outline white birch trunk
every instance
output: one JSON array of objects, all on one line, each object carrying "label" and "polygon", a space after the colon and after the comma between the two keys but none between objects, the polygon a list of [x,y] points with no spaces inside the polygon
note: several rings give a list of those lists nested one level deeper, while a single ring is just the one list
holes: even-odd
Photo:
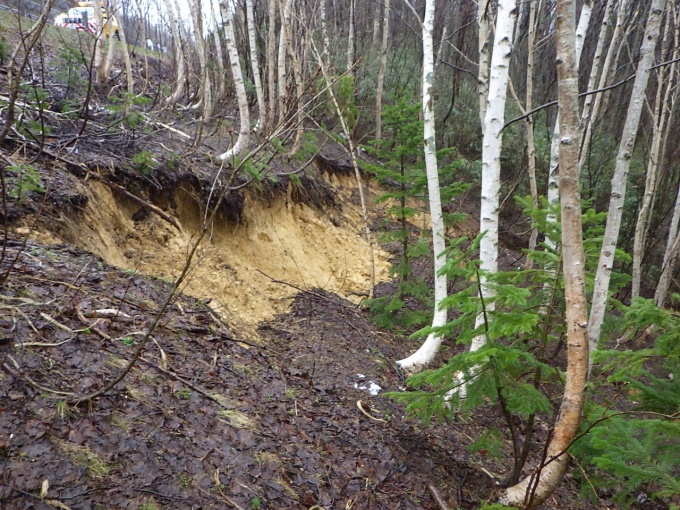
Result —
[{"label": "white birch trunk", "polygon": [[575,11],[574,0],[557,0],[557,51],[559,116],[562,120],[558,129],[561,134],[559,163],[561,170],[560,203],[562,223],[562,247],[564,258],[565,313],[568,353],[567,372],[562,404],[546,454],[546,458],[538,470],[514,486],[505,490],[500,499],[503,505],[536,508],[546,500],[560,484],[569,460],[568,449],[578,431],[584,406],[588,367],[588,344],[586,336],[587,307],[585,287],[585,256],[583,246],[578,164],[579,148],[578,61],[574,47],[575,33],[574,26]]},{"label": "white birch trunk", "polygon": [[479,62],[478,71],[478,85],[479,107],[480,122],[482,133],[484,136],[486,109],[488,99],[489,81],[489,18],[490,0],[480,0],[477,2],[478,8],[478,58]]},{"label": "white birch trunk", "polygon": [[663,260],[662,271],[655,294],[655,302],[658,307],[664,307],[673,273],[680,257],[680,187],[679,187],[673,214],[669,230],[668,238]]},{"label": "white birch trunk", "polygon": [[276,49],[276,4],[277,0],[269,0],[268,5],[268,21],[267,46],[266,50],[267,56],[268,84],[267,82],[268,92],[267,126],[266,131],[270,133],[274,125],[276,113],[276,106],[277,102],[275,93],[276,89],[275,57]]},{"label": "white birch trunk", "polygon": [[266,124],[266,109],[260,73],[255,22],[253,7],[253,0],[246,0],[246,10],[248,30],[248,36],[254,84],[256,90],[256,94],[258,105],[258,120],[254,130],[259,131]]},{"label": "white birch trunk", "polygon": [[[674,83],[677,61],[673,61],[669,66],[660,67],[657,71],[657,87],[654,110],[651,114],[653,126],[652,142],[649,152],[644,193],[635,228],[632,267],[632,282],[631,299],[640,296],[642,265],[642,259],[653,212],[654,200],[656,196],[660,166],[664,151],[668,123],[677,95],[677,88]],[[677,42],[677,26],[675,36],[671,34],[670,16],[667,18],[662,47],[661,54],[667,56],[669,47],[674,47]],[[673,55],[673,60],[677,57],[677,50]]]},{"label": "white birch trunk", "polygon": [[199,59],[201,76],[200,81],[198,102],[191,106],[195,108],[203,107],[203,118],[206,119],[212,115],[212,92],[211,81],[207,61],[206,44],[205,46],[201,4],[200,0],[191,0],[191,9],[194,32],[194,40],[196,47],[196,51]]},{"label": "white birch trunk", "polygon": [[[533,102],[533,83],[534,51],[536,28],[536,2],[531,1],[529,5],[529,14],[526,82],[525,111],[531,111]],[[530,191],[534,207],[538,208],[538,195],[536,173],[536,150],[534,138],[534,125],[533,116],[529,115],[526,119],[527,139],[527,162]],[[532,251],[536,249],[538,236],[538,229],[533,225],[531,232],[528,246],[528,250]],[[525,265],[525,269],[531,269],[533,266],[533,258],[527,256]]]},{"label": "white birch trunk", "polygon": [[654,60],[655,47],[659,34],[662,15],[666,0],[653,0],[640,51],[640,57],[622,135],[611,185],[611,195],[606,227],[595,279],[588,330],[589,347],[591,353],[597,349],[608,297],[610,280],[621,222],[630,162],[634,148],[651,67]]},{"label": "white birch trunk", "polygon": [[320,17],[322,37],[322,50],[321,59],[324,65],[328,67],[330,55],[330,43],[327,26],[326,0],[320,0]]},{"label": "white birch trunk", "polygon": [[221,78],[215,80],[216,82],[215,100],[218,102],[224,97],[226,88],[227,80],[222,78],[226,76],[226,70],[224,66],[224,57],[222,40],[221,40],[218,28],[219,28],[219,22],[215,13],[214,5],[211,0],[210,8],[211,12],[210,19],[212,36],[215,45],[216,59],[216,76]]},{"label": "white birch trunk", "polygon": [[287,99],[286,59],[289,41],[288,37],[291,17],[292,0],[280,0],[279,4],[281,16],[281,24],[279,37],[278,60],[278,77],[278,97],[279,123],[283,123],[288,112],[286,103]]},{"label": "white birch trunk", "polygon": [[[584,110],[582,116],[584,123],[581,146],[581,153],[579,161],[579,170],[583,169],[588,156],[594,123],[598,116],[600,111],[606,104],[606,94],[602,93],[587,96],[584,105]],[[612,64],[615,60],[616,48],[621,46],[617,44],[625,21],[624,17],[626,10],[628,0],[621,0],[617,7],[619,8],[613,34],[608,46],[607,54],[600,74],[600,78],[597,86],[599,90],[605,87]],[[601,30],[600,37],[603,43],[607,33]],[[610,1],[613,9],[615,3]]]},{"label": "white birch trunk", "polygon": [[384,0],[383,28],[382,39],[381,55],[379,72],[377,80],[376,101],[376,126],[375,139],[380,141],[382,134],[382,99],[384,84],[384,80],[387,62],[389,38],[389,33],[390,4],[390,0]]},{"label": "white birch trunk", "polygon": [[96,22],[95,43],[93,65],[95,77],[95,87],[100,90],[104,88],[108,82],[109,72],[106,66],[106,61],[104,55],[104,45],[105,39],[102,12],[101,0],[94,0],[94,15]]},{"label": "white birch trunk", "polygon": [[[556,206],[559,204],[559,148],[560,144],[559,121],[559,111],[555,123],[555,127],[552,135],[548,181],[547,197],[550,204]],[[575,43],[576,61],[578,67],[580,60],[584,41],[590,21],[592,10],[591,0],[587,0],[583,5],[576,30]],[[546,239],[546,245],[556,250],[556,247],[550,239]],[[556,222],[557,218],[552,213],[548,217],[548,221]]]},{"label": "white birch trunk", "polygon": [[352,70],[354,63],[355,58],[354,55],[354,47],[355,29],[354,16],[355,12],[356,0],[349,0],[349,19],[347,55],[347,71],[349,75],[353,74]]},{"label": "white birch trunk", "polygon": [[[434,315],[432,323],[432,328],[439,328],[447,323],[447,310],[440,305],[447,295],[447,277],[442,271],[446,262],[445,251],[446,245],[444,224],[441,203],[435,140],[435,126],[433,89],[434,83],[434,55],[432,35],[435,11],[435,0],[426,0],[424,18],[422,23],[423,57],[422,88],[423,92],[422,101],[422,110],[424,130],[424,158],[425,158],[433,244],[434,266]],[[411,373],[419,371],[432,361],[436,355],[443,339],[438,331],[430,333],[424,343],[414,354],[397,362],[400,367]]]},{"label": "white birch trunk", "polygon": [[118,29],[126,71],[127,87],[127,91],[130,95],[134,94],[134,78],[132,74],[131,62],[123,22],[119,14],[120,14],[117,3],[113,0],[109,0],[111,16],[114,16],[118,23]]},{"label": "white birch trunk", "polygon": [[169,22],[171,34],[175,50],[175,56],[176,78],[173,93],[167,98],[166,102],[168,106],[172,106],[184,95],[187,76],[186,65],[184,51],[184,46],[178,26],[179,22],[179,15],[176,10],[176,6],[174,2],[168,2],[168,7],[167,11],[169,16]]},{"label": "white birch trunk", "polygon": [[[484,233],[480,243],[480,278],[481,298],[485,301],[486,311],[493,311],[493,290],[487,285],[487,274],[496,274],[498,269],[498,244],[500,177],[500,162],[505,114],[505,107],[508,89],[510,61],[513,49],[513,36],[517,11],[516,0],[499,0],[492,55],[483,129],[481,201],[480,218],[480,233]],[[486,338],[483,334],[473,339],[469,350],[474,351],[486,344]],[[480,312],[476,320],[476,328],[484,325],[485,315]]]},{"label": "white birch trunk", "polygon": [[240,128],[237,140],[233,147],[219,156],[220,160],[227,160],[239,155],[247,146],[249,140],[250,128],[250,121],[247,97],[234,34],[232,7],[226,1],[219,3],[224,20],[225,39],[239,108],[240,122]]}]

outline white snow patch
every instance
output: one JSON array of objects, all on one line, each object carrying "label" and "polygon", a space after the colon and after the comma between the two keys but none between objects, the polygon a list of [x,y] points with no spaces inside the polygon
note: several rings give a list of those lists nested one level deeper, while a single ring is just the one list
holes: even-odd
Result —
[{"label": "white snow patch", "polygon": [[354,383],[354,388],[357,389],[367,391],[373,396],[378,395],[382,388],[377,384],[372,381],[365,381],[367,382]]}]

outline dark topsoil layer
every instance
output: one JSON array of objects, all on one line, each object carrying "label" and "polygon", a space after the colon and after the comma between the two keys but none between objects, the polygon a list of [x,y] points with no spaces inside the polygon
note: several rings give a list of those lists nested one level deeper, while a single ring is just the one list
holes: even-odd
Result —
[{"label": "dark topsoil layer", "polygon": [[[300,294],[291,312],[260,328],[265,344],[258,346],[240,342],[238,333],[216,319],[206,304],[182,295],[174,299],[140,360],[124,380],[104,397],[78,407],[63,405],[62,400],[101,388],[131,356],[169,290],[169,283],[113,269],[94,256],[67,246],[41,246],[10,241],[6,261],[17,260],[0,296],[0,507],[4,509],[45,508],[100,509],[109,508],[203,508],[352,508],[417,509],[438,508],[427,485],[433,485],[452,508],[477,508],[495,492],[493,480],[476,465],[501,471],[511,463],[471,456],[464,446],[480,431],[480,422],[452,423],[425,428],[404,416],[403,406],[381,395],[373,396],[354,385],[374,381],[385,391],[397,391],[404,381],[392,364],[414,347],[379,331],[356,306],[318,289]],[[593,508],[577,500],[575,487],[570,482],[549,502],[548,508]],[[126,317],[109,318],[105,309],[122,311]],[[42,481],[50,481],[45,498],[40,499]],[[498,419],[491,408],[481,422]],[[360,400],[373,419],[362,413],[356,403]]]}]

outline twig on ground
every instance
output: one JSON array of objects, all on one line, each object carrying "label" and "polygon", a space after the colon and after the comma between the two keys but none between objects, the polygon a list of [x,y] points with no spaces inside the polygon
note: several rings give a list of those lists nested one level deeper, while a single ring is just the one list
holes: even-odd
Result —
[{"label": "twig on ground", "polygon": [[441,510],[450,510],[449,507],[437,490],[432,484],[428,484],[428,488],[433,498]]},{"label": "twig on ground", "polygon": [[5,363],[2,364],[3,367],[8,373],[17,378],[22,379],[29,383],[32,386],[41,391],[58,395],[71,396],[75,393],[68,392],[64,392],[45,387],[35,381],[27,375],[23,373],[17,361],[10,355],[8,355],[8,359],[12,362],[15,368],[14,369]]}]

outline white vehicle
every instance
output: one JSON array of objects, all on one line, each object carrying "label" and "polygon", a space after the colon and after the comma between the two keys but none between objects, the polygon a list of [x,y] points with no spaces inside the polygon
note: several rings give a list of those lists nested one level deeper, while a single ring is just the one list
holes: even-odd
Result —
[{"label": "white vehicle", "polygon": [[[61,13],[56,16],[54,22],[55,26],[76,30],[86,31],[92,33],[96,33],[98,27],[95,14],[93,1],[78,1],[76,7],[71,8],[65,13]],[[113,33],[118,38],[118,24],[114,16],[109,17],[108,12],[102,7],[103,32],[108,36]]]}]

